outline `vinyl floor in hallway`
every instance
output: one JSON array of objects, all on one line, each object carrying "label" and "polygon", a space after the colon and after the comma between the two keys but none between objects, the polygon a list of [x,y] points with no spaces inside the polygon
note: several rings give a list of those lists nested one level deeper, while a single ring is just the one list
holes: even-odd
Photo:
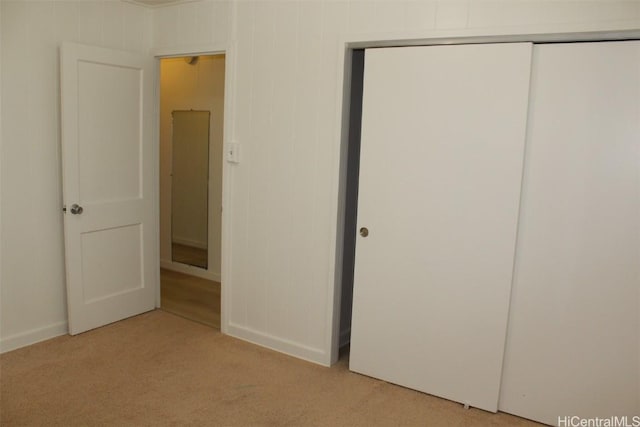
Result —
[{"label": "vinyl floor in hallway", "polygon": [[217,282],[161,268],[161,309],[197,322],[220,329],[221,297],[221,285]]}]

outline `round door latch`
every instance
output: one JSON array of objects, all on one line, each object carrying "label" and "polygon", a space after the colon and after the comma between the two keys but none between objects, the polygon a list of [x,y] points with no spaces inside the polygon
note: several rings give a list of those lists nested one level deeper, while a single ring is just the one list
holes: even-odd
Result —
[{"label": "round door latch", "polygon": [[369,231],[366,227],[362,227],[359,232],[362,237],[367,237],[369,235]]},{"label": "round door latch", "polygon": [[77,215],[82,214],[83,210],[82,206],[81,206],[77,204],[73,204],[70,210],[71,214]]}]

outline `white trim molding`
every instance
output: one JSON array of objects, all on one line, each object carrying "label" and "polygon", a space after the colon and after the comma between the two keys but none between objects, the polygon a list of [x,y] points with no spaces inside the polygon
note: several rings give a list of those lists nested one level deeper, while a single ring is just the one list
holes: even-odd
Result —
[{"label": "white trim molding", "polygon": [[211,44],[171,47],[159,48],[151,51],[151,55],[157,59],[188,56],[205,55],[216,55],[223,54],[227,55],[230,47],[225,43],[223,44]]},{"label": "white trim molding", "polygon": [[[223,160],[222,173],[222,186],[221,251],[221,272],[214,272],[161,259],[161,267],[215,281],[221,283],[221,332],[241,338],[229,331],[229,322],[228,309],[231,303],[231,293],[227,291],[232,286],[231,279],[231,237],[233,210],[231,203],[231,195],[234,166]],[[223,151],[234,141],[233,134],[235,114],[234,108],[235,104],[235,42],[230,42],[199,45],[190,45],[155,49],[150,52],[157,61],[157,70],[159,70],[160,60],[164,58],[200,55],[225,55],[225,62],[223,142]],[[160,123],[159,108],[160,101],[159,96],[160,84],[158,71],[156,86],[156,110],[155,114],[156,142],[155,149],[159,151],[159,127]],[[154,180],[156,186],[155,191],[159,201],[159,168],[156,168],[156,174]],[[157,287],[157,307],[160,307],[160,283]],[[159,152],[154,160],[159,165]]]},{"label": "white trim molding", "polygon": [[249,342],[311,362],[329,367],[330,366],[326,353],[320,349],[304,346],[298,343],[288,340],[283,339],[232,323],[227,326],[229,335]]},{"label": "white trim molding", "polygon": [[68,325],[67,321],[63,321],[39,328],[37,328],[9,336],[0,340],[0,353],[4,353],[54,338],[68,333]]}]

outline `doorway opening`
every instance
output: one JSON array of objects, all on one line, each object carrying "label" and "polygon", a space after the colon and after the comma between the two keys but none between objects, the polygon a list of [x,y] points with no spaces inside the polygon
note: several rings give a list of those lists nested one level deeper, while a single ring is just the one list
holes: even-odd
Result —
[{"label": "doorway opening", "polygon": [[224,99],[225,83],[225,54],[160,58],[160,128],[159,132],[160,258],[161,271],[160,308],[189,319],[220,329],[221,325],[221,263],[223,152]]},{"label": "doorway opening", "polygon": [[363,90],[365,49],[353,49],[349,51],[351,64],[350,79],[348,129],[346,172],[344,196],[344,231],[342,244],[341,307],[340,318],[339,359],[348,361],[350,346],[353,296],[356,240],[360,154]]}]

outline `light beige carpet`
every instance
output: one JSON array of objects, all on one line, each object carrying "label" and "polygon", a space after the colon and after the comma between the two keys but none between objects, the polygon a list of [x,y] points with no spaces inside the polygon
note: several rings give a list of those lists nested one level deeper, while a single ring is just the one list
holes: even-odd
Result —
[{"label": "light beige carpet", "polygon": [[349,372],[346,358],[332,368],[321,367],[225,336],[211,328],[162,311],[155,311],[73,337],[63,336],[0,356],[0,422],[2,426],[367,426],[526,426],[534,423],[504,414],[493,414],[474,409],[464,410],[461,405]]}]

